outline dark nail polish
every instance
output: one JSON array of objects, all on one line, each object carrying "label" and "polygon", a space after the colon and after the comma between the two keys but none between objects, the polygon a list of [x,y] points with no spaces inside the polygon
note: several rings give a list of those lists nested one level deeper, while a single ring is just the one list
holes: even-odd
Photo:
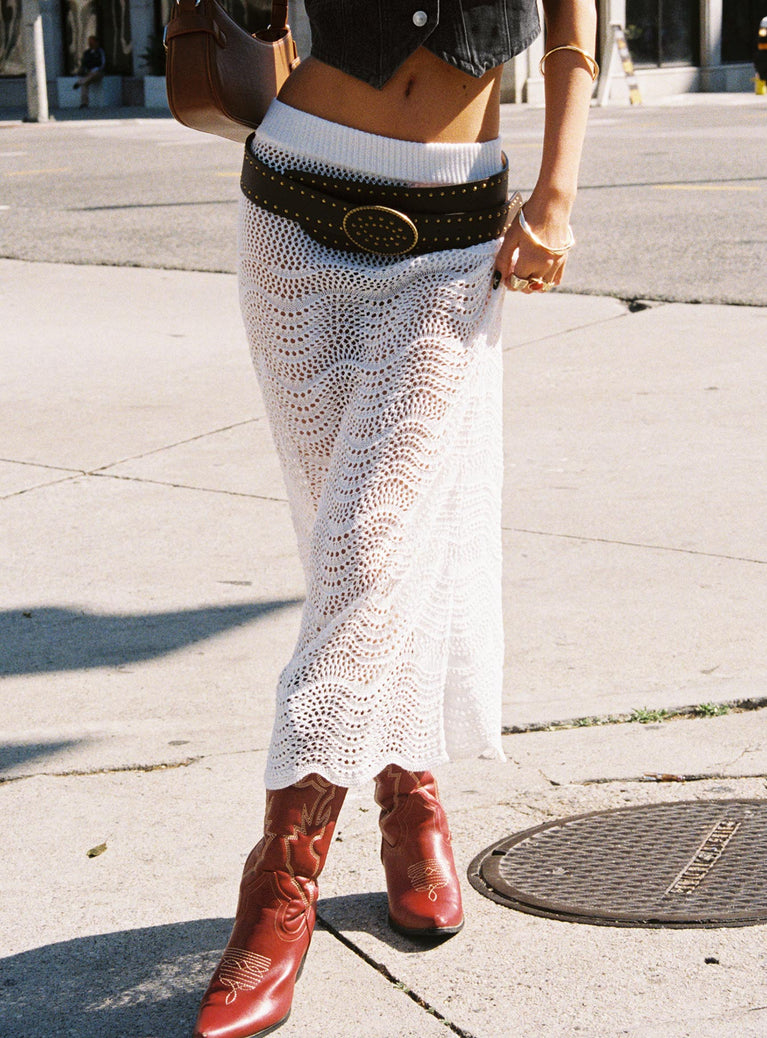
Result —
[{"label": "dark nail polish", "polygon": [[501,283],[502,277],[501,271],[496,269],[493,274],[492,285],[493,290],[497,289]]}]

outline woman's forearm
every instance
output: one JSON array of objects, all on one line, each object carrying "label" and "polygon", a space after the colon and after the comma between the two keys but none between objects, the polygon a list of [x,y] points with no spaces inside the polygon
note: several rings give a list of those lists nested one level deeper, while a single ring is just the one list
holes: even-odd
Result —
[{"label": "woman's forearm", "polygon": [[[524,216],[537,241],[523,232],[517,219],[509,227],[498,255],[498,276],[514,287],[513,273],[522,278],[533,277],[547,285],[561,283],[567,256],[560,248],[569,242],[569,221],[576,193],[581,155],[593,85],[593,66],[586,55],[594,56],[596,34],[596,0],[544,0],[547,33],[546,37],[545,88],[546,105],[543,148],[539,174],[534,190],[524,206]],[[552,247],[554,252],[541,247],[541,242]]]},{"label": "woman's forearm", "polygon": [[[534,194],[560,209],[570,210],[575,197],[582,148],[593,85],[591,69],[585,58],[575,50],[560,50],[550,54],[546,62],[545,89],[546,106],[543,148],[540,171]],[[593,56],[595,49],[596,25],[596,7],[593,0],[544,0],[546,22],[546,51],[551,52],[554,48],[572,45]]]}]

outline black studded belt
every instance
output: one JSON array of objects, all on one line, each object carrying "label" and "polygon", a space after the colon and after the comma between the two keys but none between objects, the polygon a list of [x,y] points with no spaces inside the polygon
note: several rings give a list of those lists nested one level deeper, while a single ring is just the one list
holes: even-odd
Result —
[{"label": "black studded belt", "polygon": [[508,210],[507,193],[508,170],[505,155],[503,171],[491,177],[458,185],[417,187],[363,183],[294,170],[281,174],[257,160],[250,151],[250,139],[246,145],[241,180],[241,190],[256,205],[295,221],[314,239],[333,248],[396,257],[465,247],[497,238],[503,233]]}]

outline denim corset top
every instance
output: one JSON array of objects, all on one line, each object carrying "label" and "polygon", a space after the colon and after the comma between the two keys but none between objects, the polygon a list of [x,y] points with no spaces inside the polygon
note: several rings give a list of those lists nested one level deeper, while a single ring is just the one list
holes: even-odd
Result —
[{"label": "denim corset top", "polygon": [[419,47],[423,46],[448,63],[476,78],[527,48],[540,31],[536,0],[304,0],[311,27],[313,56],[378,88],[382,87],[400,65]]}]

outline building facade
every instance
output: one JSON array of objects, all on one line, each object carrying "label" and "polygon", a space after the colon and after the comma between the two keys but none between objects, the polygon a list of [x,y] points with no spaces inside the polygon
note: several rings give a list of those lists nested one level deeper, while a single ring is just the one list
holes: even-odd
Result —
[{"label": "building facade", "polygon": [[[649,100],[690,92],[753,91],[753,57],[759,20],[767,15],[767,0],[598,0],[599,26],[597,57],[606,72],[610,48],[614,46],[613,23],[623,27],[642,97]],[[504,99],[511,101],[526,101],[533,104],[543,104],[543,83],[538,71],[538,64],[544,49],[544,41],[539,38],[527,52],[508,64],[504,77]],[[627,100],[628,94],[624,72],[619,62],[615,62],[608,91],[600,90],[616,101]]]},{"label": "building facade", "polygon": [[[30,5],[39,10],[42,20],[48,94],[52,108],[57,107],[59,90],[70,90],[71,84],[61,85],[60,78],[75,76],[90,36],[96,36],[106,53],[108,76],[123,79],[123,103],[142,103],[141,81],[144,77],[162,75],[164,71],[164,50],[162,44],[162,30],[168,19],[172,0],[0,0],[0,108],[25,104],[26,95],[24,41],[24,21],[28,20]],[[224,5],[240,24],[252,31],[267,25],[271,4],[270,0],[224,0]]]},{"label": "building facade", "polygon": [[[743,91],[753,89],[753,52],[759,20],[767,15],[767,0],[598,0],[600,26],[598,56],[604,66],[613,38],[611,23],[623,26],[643,98],[650,99],[693,91]],[[25,104],[23,8],[31,2],[38,5],[42,18],[50,104],[56,108],[58,77],[74,75],[89,35],[97,35],[107,54],[108,72],[123,79],[123,97],[127,104],[143,94],[135,82],[150,74],[163,74],[161,33],[172,0],[0,0],[0,108]],[[543,83],[537,69],[544,43],[539,38],[529,51],[510,62],[504,72],[503,100],[542,104]],[[242,24],[253,30],[266,22],[271,0],[224,0],[226,6]],[[308,27],[302,1],[292,0],[291,19],[300,52],[308,52]],[[616,62],[608,93],[616,102],[628,97],[622,67]]]}]

